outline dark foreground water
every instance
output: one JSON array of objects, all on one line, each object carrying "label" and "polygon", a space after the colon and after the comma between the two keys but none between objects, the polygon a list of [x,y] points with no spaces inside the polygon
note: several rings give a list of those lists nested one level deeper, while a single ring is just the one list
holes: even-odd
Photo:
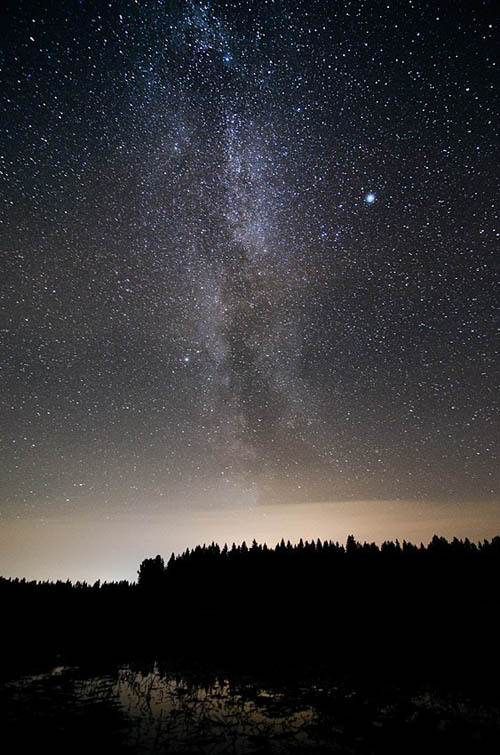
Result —
[{"label": "dark foreground water", "polygon": [[243,676],[233,677],[169,671],[157,664],[146,667],[123,665],[96,672],[77,667],[58,667],[36,675],[28,675],[2,683],[1,690],[4,753],[38,752],[45,748],[51,753],[204,753],[208,755],[264,753],[357,753],[487,752],[500,753],[500,709],[494,702],[478,701],[464,695],[420,684],[412,689],[394,685],[378,685],[373,679],[366,683],[322,681],[307,679],[286,683]]}]

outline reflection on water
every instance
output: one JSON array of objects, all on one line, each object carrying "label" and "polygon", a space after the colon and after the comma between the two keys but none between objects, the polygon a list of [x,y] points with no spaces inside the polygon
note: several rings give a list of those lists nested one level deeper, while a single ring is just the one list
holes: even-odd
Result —
[{"label": "reflection on water", "polygon": [[60,748],[71,745],[72,737],[82,751],[89,723],[100,725],[99,736],[105,733],[108,743],[112,739],[111,751],[145,753],[195,751],[210,754],[259,752],[264,750],[277,753],[306,751],[311,743],[308,732],[315,716],[312,708],[286,699],[283,693],[270,691],[248,683],[236,686],[223,678],[203,682],[161,672],[157,666],[147,671],[124,666],[112,673],[96,676],[82,673],[79,668],[59,667],[46,674],[28,676],[4,685],[4,705],[8,710],[8,721],[21,739],[25,738],[28,710],[31,718],[31,731],[38,727],[37,742],[47,734],[51,740],[50,727],[60,736]]},{"label": "reflection on water", "polygon": [[288,752],[292,748],[305,747],[308,743],[308,726],[314,721],[314,712],[311,707],[293,706],[284,703],[284,696],[247,685],[244,690],[234,688],[225,678],[204,685],[181,678],[163,677],[156,668],[145,674],[128,669],[120,669],[115,689],[124,711],[135,722],[137,742],[144,742],[154,734],[155,745],[163,749],[170,745],[191,742],[203,747],[203,752],[209,753],[230,752],[252,752],[259,744],[274,743],[273,752]]},{"label": "reflection on water", "polygon": [[464,744],[473,747],[474,752],[497,752],[500,740],[500,716],[497,706],[475,704],[458,696],[446,696],[428,688],[402,694],[400,690],[362,692],[340,684],[308,684],[274,688],[250,678],[231,681],[222,676],[202,679],[191,674],[173,674],[156,665],[146,669],[128,665],[94,674],[75,667],[58,667],[48,673],[24,677],[2,685],[0,702],[6,714],[7,731],[15,738],[17,752],[30,752],[47,744],[52,752],[165,753],[198,752],[206,755],[260,753],[390,752],[394,751],[419,752],[430,746],[463,751]]}]

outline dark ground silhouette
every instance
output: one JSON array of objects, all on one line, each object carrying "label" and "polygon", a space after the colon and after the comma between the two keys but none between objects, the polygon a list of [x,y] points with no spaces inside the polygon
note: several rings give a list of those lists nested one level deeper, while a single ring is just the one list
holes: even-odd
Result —
[{"label": "dark ground silhouette", "polygon": [[204,545],[170,558],[166,565],[161,557],[145,559],[139,567],[138,582],[98,583],[40,582],[0,578],[0,594],[4,640],[1,646],[3,675],[58,659],[79,664],[84,659],[111,658],[169,659],[173,662],[257,669],[275,670],[282,674],[296,668],[327,668],[338,674],[372,674],[389,677],[446,679],[494,691],[499,667],[498,630],[500,623],[500,536],[474,545],[468,539],[448,541],[435,535],[427,547],[408,543],[360,544],[350,535],[345,546],[329,541],[279,543],[274,549],[260,544],[232,546]]}]

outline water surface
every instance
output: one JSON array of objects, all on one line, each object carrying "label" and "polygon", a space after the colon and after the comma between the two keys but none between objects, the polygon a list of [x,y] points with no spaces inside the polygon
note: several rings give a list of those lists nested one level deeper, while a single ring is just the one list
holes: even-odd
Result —
[{"label": "water surface", "polygon": [[476,702],[457,694],[446,694],[424,685],[411,691],[374,685],[361,689],[345,682],[297,682],[287,685],[267,682],[247,676],[229,678],[223,674],[177,673],[156,664],[146,667],[129,664],[98,671],[73,667],[56,667],[43,674],[25,676],[5,683],[1,691],[3,706],[6,712],[6,736],[12,740],[17,752],[35,751],[46,745],[52,752],[163,753],[249,754],[254,753],[359,753],[436,751],[452,748],[456,752],[497,752],[500,744],[500,713],[497,705]]}]

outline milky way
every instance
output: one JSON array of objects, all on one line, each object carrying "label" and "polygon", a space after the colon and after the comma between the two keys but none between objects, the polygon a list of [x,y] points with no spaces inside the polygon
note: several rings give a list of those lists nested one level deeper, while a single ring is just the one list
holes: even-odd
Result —
[{"label": "milky way", "polygon": [[1,7],[1,169],[2,511],[21,515],[57,511],[171,508],[185,506],[373,498],[498,498],[498,283],[496,30],[493,3],[244,2],[152,1],[8,2]]}]

